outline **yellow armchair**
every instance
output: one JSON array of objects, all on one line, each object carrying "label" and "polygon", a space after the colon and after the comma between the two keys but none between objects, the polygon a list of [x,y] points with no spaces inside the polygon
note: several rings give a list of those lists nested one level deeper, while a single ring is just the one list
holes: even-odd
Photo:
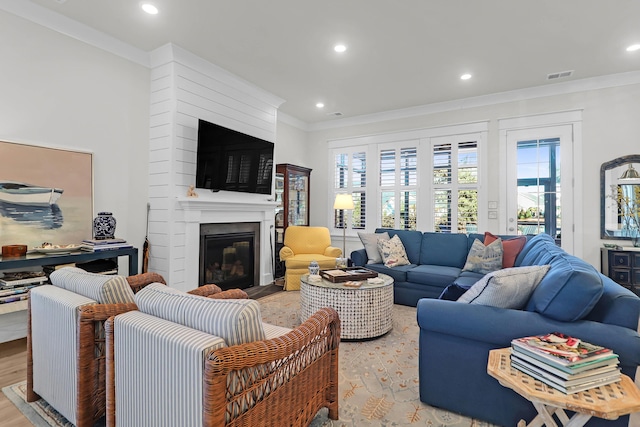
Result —
[{"label": "yellow armchair", "polygon": [[324,227],[292,226],[288,226],[286,230],[284,238],[284,245],[280,251],[280,259],[285,262],[286,271],[284,289],[287,290],[300,290],[300,277],[304,274],[308,273],[308,268],[311,261],[317,261],[321,269],[335,268],[336,264],[336,259],[342,255],[342,249],[331,246],[331,238],[328,228]]}]

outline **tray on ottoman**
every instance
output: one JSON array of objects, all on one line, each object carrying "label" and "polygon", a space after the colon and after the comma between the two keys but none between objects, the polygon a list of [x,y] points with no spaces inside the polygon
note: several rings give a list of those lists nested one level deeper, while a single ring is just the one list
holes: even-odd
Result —
[{"label": "tray on ottoman", "polygon": [[324,270],[320,270],[320,275],[325,279],[334,283],[365,280],[371,278],[378,277],[378,273],[368,269],[360,267],[347,267],[345,268],[339,268]]}]

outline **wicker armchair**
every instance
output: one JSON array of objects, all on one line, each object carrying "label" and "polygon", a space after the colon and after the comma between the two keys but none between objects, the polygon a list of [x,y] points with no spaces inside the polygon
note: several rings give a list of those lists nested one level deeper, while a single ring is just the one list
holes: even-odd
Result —
[{"label": "wicker armchair", "polygon": [[[104,323],[109,317],[137,309],[136,303],[130,302],[98,304],[93,301],[88,300],[77,304],[77,327],[75,339],[67,337],[70,341],[75,341],[73,349],[74,355],[68,353],[59,356],[64,359],[75,357],[75,372],[71,373],[75,385],[71,401],[75,400],[75,405],[63,403],[64,409],[55,406],[53,402],[49,402],[68,419],[75,423],[78,427],[94,425],[96,421],[105,415],[106,402],[105,393],[105,344]],[[34,370],[32,324],[34,314],[31,309],[31,299],[28,306],[27,361],[27,401],[32,402],[42,398],[34,390]],[[217,285],[206,285],[188,292],[194,294],[217,299],[234,298],[238,299],[249,298],[244,291],[237,289],[222,291]],[[160,274],[149,272],[126,277],[126,281],[134,294],[149,284],[155,283],[167,284]],[[58,376],[56,372],[43,367],[45,375]],[[56,399],[47,395],[42,397],[47,401]],[[65,290],[58,290],[57,294],[65,293]],[[72,299],[77,296],[69,295]],[[46,345],[42,350],[46,352]]]},{"label": "wicker armchair", "polygon": [[[140,311],[134,311],[110,318],[105,324],[107,356],[107,426],[124,425],[189,426],[307,426],[321,408],[328,407],[330,419],[338,419],[338,352],[340,337],[340,323],[337,312],[330,308],[323,308],[297,328],[266,335],[267,339],[226,346],[227,339],[169,320],[174,313],[159,317]],[[163,386],[168,378],[175,379],[170,390]],[[132,393],[143,395],[142,400],[132,399]],[[246,328],[254,324],[243,317]],[[132,353],[140,356],[135,362],[130,359]],[[196,310],[199,325],[202,311]]]}]

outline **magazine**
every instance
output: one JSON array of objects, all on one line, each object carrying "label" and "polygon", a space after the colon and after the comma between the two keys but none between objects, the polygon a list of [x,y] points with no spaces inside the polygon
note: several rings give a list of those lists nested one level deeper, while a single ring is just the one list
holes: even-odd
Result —
[{"label": "magazine", "polygon": [[561,384],[555,381],[551,380],[548,376],[524,366],[516,363],[512,363],[512,367],[540,381],[545,384],[566,394],[570,394],[579,392],[593,388],[617,382],[621,380],[621,375],[619,371],[610,375],[593,379],[586,381],[582,381],[576,384],[567,385]]},{"label": "magazine", "polygon": [[511,357],[528,362],[533,365],[544,367],[544,369],[564,379],[570,379],[581,378],[595,373],[617,368],[619,361],[617,357],[605,358],[572,366],[573,367],[560,366],[550,363],[543,358],[538,358],[535,356],[520,351],[516,348],[511,348]]},{"label": "magazine", "polygon": [[512,340],[512,346],[525,350],[545,355],[563,365],[569,365],[605,357],[613,354],[612,350],[601,346],[592,344],[581,340],[558,332],[554,332],[549,334],[519,338]]},{"label": "magazine", "polygon": [[603,378],[616,377],[620,377],[621,374],[619,368],[615,365],[598,368],[577,374],[568,378],[560,376],[548,369],[547,366],[531,363],[512,354],[511,361],[512,367],[526,369],[537,374],[541,377],[565,387],[577,386]]}]

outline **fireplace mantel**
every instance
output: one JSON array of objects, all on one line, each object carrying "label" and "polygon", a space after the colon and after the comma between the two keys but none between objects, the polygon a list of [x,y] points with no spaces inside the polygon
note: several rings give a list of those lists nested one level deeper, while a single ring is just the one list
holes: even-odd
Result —
[{"label": "fireplace mantel", "polygon": [[177,197],[177,202],[183,213],[183,220],[185,224],[185,279],[186,287],[190,289],[197,286],[199,274],[199,266],[200,224],[216,223],[260,222],[260,235],[259,272],[260,282],[254,285],[267,285],[273,281],[273,234],[275,223],[275,209],[278,205],[276,201],[262,199],[256,195],[224,192],[212,193],[205,190],[197,190],[200,197]]}]

